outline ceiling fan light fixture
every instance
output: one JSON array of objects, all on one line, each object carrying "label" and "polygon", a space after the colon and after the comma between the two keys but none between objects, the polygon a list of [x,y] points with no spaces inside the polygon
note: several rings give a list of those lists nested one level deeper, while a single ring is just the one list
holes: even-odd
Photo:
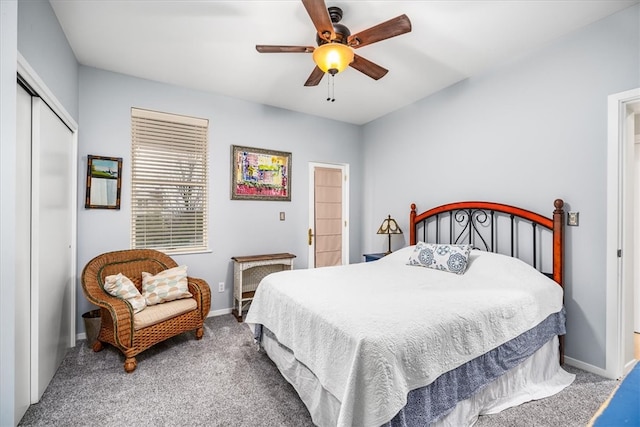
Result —
[{"label": "ceiling fan light fixture", "polygon": [[325,73],[336,74],[347,68],[354,58],[354,53],[351,47],[341,43],[327,43],[319,46],[313,51],[313,59],[317,66]]}]

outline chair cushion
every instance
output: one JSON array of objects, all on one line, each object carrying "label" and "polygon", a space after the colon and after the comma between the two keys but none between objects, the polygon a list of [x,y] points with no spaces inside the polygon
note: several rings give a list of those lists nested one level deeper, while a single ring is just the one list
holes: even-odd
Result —
[{"label": "chair cushion", "polygon": [[144,310],[134,315],[134,330],[138,330],[164,321],[171,318],[193,310],[197,309],[197,304],[195,299],[190,298],[188,299],[181,299],[157,305],[149,306]]},{"label": "chair cushion", "polygon": [[161,271],[155,275],[146,272],[142,272],[142,293],[148,306],[171,301],[179,299],[192,297],[192,295],[188,290],[187,266],[184,265]]},{"label": "chair cushion", "polygon": [[110,294],[119,298],[127,300],[131,304],[134,314],[143,310],[146,306],[145,298],[143,297],[130,279],[120,273],[116,275],[110,275],[105,277],[104,290]]}]

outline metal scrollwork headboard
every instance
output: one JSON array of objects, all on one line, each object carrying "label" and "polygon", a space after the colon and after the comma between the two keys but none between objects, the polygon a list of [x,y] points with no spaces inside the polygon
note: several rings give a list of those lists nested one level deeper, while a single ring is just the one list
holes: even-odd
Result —
[{"label": "metal scrollwork headboard", "polygon": [[[500,252],[513,257],[523,258],[521,254],[526,253],[530,264],[542,271],[541,252],[551,253],[553,273],[547,274],[562,287],[563,281],[563,200],[557,198],[554,203],[555,208],[552,219],[521,208],[499,203],[471,201],[446,204],[417,214],[415,204],[411,204],[410,223],[410,244],[415,245],[418,240],[439,243],[468,244],[477,249],[492,252]],[[551,231],[551,249],[542,248],[541,228]],[[523,249],[521,245],[525,240],[532,245],[527,249]],[[505,250],[506,245],[509,249]]]}]

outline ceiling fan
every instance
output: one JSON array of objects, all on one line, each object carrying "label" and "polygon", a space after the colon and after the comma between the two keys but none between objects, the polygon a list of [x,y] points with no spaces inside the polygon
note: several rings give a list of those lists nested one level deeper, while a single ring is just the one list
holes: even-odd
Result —
[{"label": "ceiling fan", "polygon": [[316,66],[304,85],[309,86],[317,86],[326,72],[333,76],[349,66],[376,80],[387,74],[388,70],[354,53],[353,50],[390,38],[407,33],[411,31],[411,23],[408,17],[404,14],[352,35],[349,29],[344,25],[340,23],[343,13],[339,7],[326,7],[324,0],[301,0],[317,31],[316,40],[318,47],[308,46],[262,45],[256,45],[257,51],[261,53],[313,53],[313,58]]}]

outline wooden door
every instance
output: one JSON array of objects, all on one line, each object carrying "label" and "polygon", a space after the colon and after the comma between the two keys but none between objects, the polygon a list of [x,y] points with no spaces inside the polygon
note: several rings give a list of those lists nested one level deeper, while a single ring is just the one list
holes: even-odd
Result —
[{"label": "wooden door", "polygon": [[348,223],[347,218],[348,206],[347,165],[310,164],[310,219],[308,235],[309,245],[309,267],[321,267],[348,264]]}]

